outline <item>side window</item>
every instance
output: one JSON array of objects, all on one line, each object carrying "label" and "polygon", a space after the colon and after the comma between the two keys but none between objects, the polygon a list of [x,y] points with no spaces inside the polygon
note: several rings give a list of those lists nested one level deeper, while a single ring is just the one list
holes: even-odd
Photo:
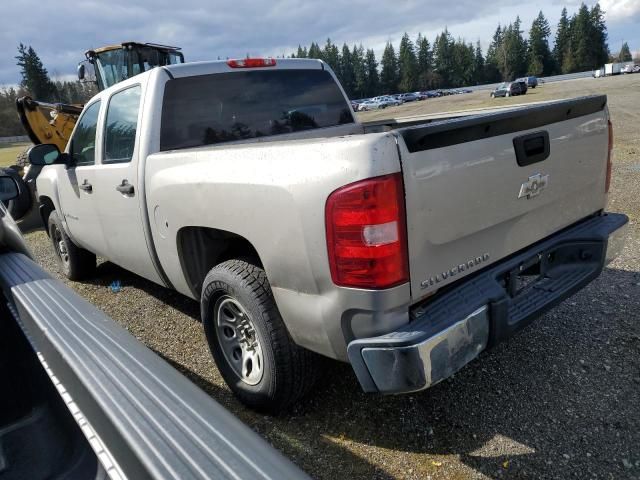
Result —
[{"label": "side window", "polygon": [[133,155],[136,133],[141,91],[141,86],[134,86],[113,95],[109,102],[106,116],[104,140],[104,154],[103,163],[107,163],[130,162]]},{"label": "side window", "polygon": [[70,154],[74,160],[77,166],[90,165],[95,164],[95,147],[98,117],[100,106],[99,100],[87,107],[79,120],[70,144]]}]

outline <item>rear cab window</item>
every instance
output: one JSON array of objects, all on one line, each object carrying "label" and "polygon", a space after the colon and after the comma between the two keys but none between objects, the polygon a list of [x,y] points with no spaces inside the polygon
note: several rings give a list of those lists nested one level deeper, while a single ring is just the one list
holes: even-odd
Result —
[{"label": "rear cab window", "polygon": [[325,70],[282,70],[258,70],[204,75],[169,80],[165,87],[161,121],[160,150],[165,151],[282,134],[335,126],[354,122],[350,107],[332,76]]}]

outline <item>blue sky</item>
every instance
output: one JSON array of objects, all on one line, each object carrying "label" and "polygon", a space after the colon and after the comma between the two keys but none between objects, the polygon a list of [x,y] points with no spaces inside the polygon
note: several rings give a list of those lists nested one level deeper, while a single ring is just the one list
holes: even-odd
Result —
[{"label": "blue sky", "polygon": [[[526,32],[539,10],[543,11],[554,30],[563,6],[567,7],[570,14],[578,9],[580,0],[540,0],[536,2],[524,2],[520,0],[495,0],[491,2],[472,0],[458,0],[454,2],[426,0],[379,1],[363,0],[331,0],[322,2],[283,0],[264,2],[245,0],[226,2],[214,0],[137,0],[81,1],[8,0],[3,3],[3,17],[16,22],[5,21],[0,32],[0,85],[12,85],[19,82],[19,73],[14,58],[19,42],[30,45],[38,52],[50,74],[57,78],[71,78],[86,49],[129,40],[163,43],[182,47],[187,61],[214,59],[219,57],[274,56],[292,53],[301,44],[308,44],[313,41],[323,44],[328,36],[338,45],[360,43],[373,48],[379,56],[386,42],[391,40],[396,46],[405,30],[413,39],[420,31],[431,40],[446,26],[453,35],[475,43],[479,38],[485,50],[498,23],[510,23],[519,14]],[[618,51],[623,41],[627,41],[634,52],[640,50],[640,0],[601,0],[600,4],[605,11],[611,52]]]}]

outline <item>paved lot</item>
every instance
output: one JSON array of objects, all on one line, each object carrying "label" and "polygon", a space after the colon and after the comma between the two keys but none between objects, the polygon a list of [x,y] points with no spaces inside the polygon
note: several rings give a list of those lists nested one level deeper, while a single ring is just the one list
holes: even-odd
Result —
[{"label": "paved lot", "polygon": [[[313,397],[302,403],[290,416],[276,418],[258,415],[236,403],[210,359],[198,317],[198,305],[174,292],[164,290],[109,263],[102,263],[95,281],[69,284],[125,327],[235,413],[315,478],[327,479],[358,478],[457,479],[480,478],[640,478],[640,75],[601,79],[588,79],[547,85],[520,99],[506,99],[505,104],[602,92],[607,93],[615,130],[615,163],[610,210],[626,212],[631,218],[630,241],[621,257],[587,288],[550,312],[515,337],[482,356],[454,377],[427,391],[409,396],[383,397],[363,395],[349,366],[335,363]],[[487,103],[488,93],[481,92],[406,105],[385,113],[400,116],[477,107]],[[27,236],[38,261],[58,276],[46,234],[39,232]],[[115,295],[107,287],[113,280],[121,280],[124,289]]]}]

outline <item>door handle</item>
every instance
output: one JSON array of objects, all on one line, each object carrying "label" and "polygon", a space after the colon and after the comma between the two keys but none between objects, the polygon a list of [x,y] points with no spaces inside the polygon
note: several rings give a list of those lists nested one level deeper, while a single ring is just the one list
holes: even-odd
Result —
[{"label": "door handle", "polygon": [[134,186],[128,183],[127,179],[123,179],[121,184],[117,186],[116,185],[116,190],[122,194],[131,195],[134,193]]},{"label": "door handle", "polygon": [[88,193],[92,193],[92,185],[85,179],[83,183],[80,186],[79,184],[79,188]]}]

